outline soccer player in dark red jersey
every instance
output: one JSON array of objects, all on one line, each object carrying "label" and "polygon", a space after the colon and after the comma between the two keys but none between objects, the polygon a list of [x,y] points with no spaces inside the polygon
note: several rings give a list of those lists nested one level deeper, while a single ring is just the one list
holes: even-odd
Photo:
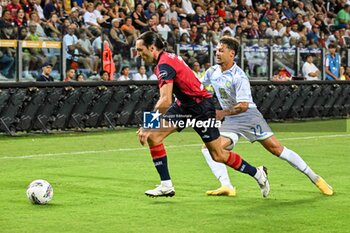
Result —
[{"label": "soccer player in dark red jersey", "polygon": [[[156,74],[158,78],[160,91],[160,97],[154,108],[156,118],[162,113],[161,126],[168,126],[157,129],[148,129],[140,128],[138,132],[139,141],[143,145],[148,144],[154,164],[160,176],[161,182],[157,188],[145,191],[145,194],[152,197],[169,196],[175,195],[175,191],[168,171],[166,152],[163,144],[163,140],[172,133],[184,129],[187,125],[171,124],[171,122],[177,122],[189,120],[195,122],[215,121],[216,113],[211,94],[207,92],[201,83],[195,76],[189,67],[185,64],[181,58],[174,54],[168,53],[163,50],[166,46],[165,42],[161,38],[157,33],[151,32],[145,32],[136,40],[136,48],[138,53],[147,64],[156,64]],[[219,129],[211,124],[206,127],[202,124],[194,124],[194,130],[199,134],[209,151],[213,159],[218,162],[224,163],[228,166],[238,171],[248,174],[256,179],[264,198],[269,194],[269,185],[266,168],[261,166],[257,168],[244,161],[241,156],[236,153],[223,149]],[[173,94],[175,95],[176,100],[173,104]]]}]

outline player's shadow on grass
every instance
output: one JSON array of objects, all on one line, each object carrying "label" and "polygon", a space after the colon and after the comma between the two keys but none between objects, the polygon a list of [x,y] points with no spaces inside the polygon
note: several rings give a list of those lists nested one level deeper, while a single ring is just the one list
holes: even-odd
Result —
[{"label": "player's shadow on grass", "polygon": [[[297,208],[301,206],[312,206],[319,202],[320,203],[325,200],[330,198],[321,194],[311,194],[310,197],[305,198],[293,199],[284,199],[286,198],[281,199],[270,197],[263,200],[257,203],[256,204],[253,208],[249,208],[252,210],[250,211],[255,211],[258,209],[266,210],[267,209],[282,208],[297,207]],[[247,204],[248,207],[250,202],[251,204],[251,200],[246,200]]]}]

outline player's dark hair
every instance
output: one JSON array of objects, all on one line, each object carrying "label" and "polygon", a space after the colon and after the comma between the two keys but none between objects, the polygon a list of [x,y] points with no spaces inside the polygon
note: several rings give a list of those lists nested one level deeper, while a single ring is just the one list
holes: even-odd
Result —
[{"label": "player's dark hair", "polygon": [[164,49],[168,46],[167,45],[166,41],[158,34],[154,32],[150,31],[149,31],[140,35],[137,40],[143,40],[143,44],[147,47],[153,45],[157,48],[160,49]]},{"label": "player's dark hair", "polygon": [[233,37],[227,36],[223,36],[220,40],[219,42],[226,45],[228,49],[234,50],[235,54],[239,53],[238,52],[239,46],[239,41]]}]

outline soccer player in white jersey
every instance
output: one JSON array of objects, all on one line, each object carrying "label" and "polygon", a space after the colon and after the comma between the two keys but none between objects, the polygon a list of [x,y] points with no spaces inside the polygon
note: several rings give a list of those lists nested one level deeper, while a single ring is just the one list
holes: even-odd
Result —
[{"label": "soccer player in white jersey", "polygon": [[[241,135],[251,142],[259,141],[270,153],[285,161],[307,176],[320,190],[324,195],[333,195],[333,189],[318,175],[313,171],[297,153],[282,145],[276,138],[262,115],[258,110],[252,98],[249,80],[244,72],[234,61],[239,44],[237,40],[231,37],[222,37],[216,49],[216,58],[217,64],[208,69],[203,79],[204,85],[213,89],[223,110],[217,110],[216,115],[217,119],[224,120],[220,130],[221,135],[225,137],[223,143],[223,147],[231,151]],[[213,173],[221,183],[221,187],[215,190],[207,191],[207,195],[219,195],[236,196],[236,190],[231,183],[225,165],[212,160],[207,148],[202,148],[202,152]]]}]

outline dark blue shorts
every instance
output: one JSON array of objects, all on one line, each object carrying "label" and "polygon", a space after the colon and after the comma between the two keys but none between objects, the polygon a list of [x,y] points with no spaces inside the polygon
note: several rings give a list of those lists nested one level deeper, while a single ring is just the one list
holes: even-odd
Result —
[{"label": "dark blue shorts", "polygon": [[[164,115],[163,118],[174,126],[176,126],[178,131],[182,131],[185,127],[192,127],[200,136],[203,142],[208,142],[212,141],[216,139],[220,136],[219,128],[217,126],[215,118],[216,112],[213,100],[211,98],[204,99],[201,103],[190,106],[179,106],[175,101],[171,106]],[[205,122],[203,124],[200,122]]]}]

